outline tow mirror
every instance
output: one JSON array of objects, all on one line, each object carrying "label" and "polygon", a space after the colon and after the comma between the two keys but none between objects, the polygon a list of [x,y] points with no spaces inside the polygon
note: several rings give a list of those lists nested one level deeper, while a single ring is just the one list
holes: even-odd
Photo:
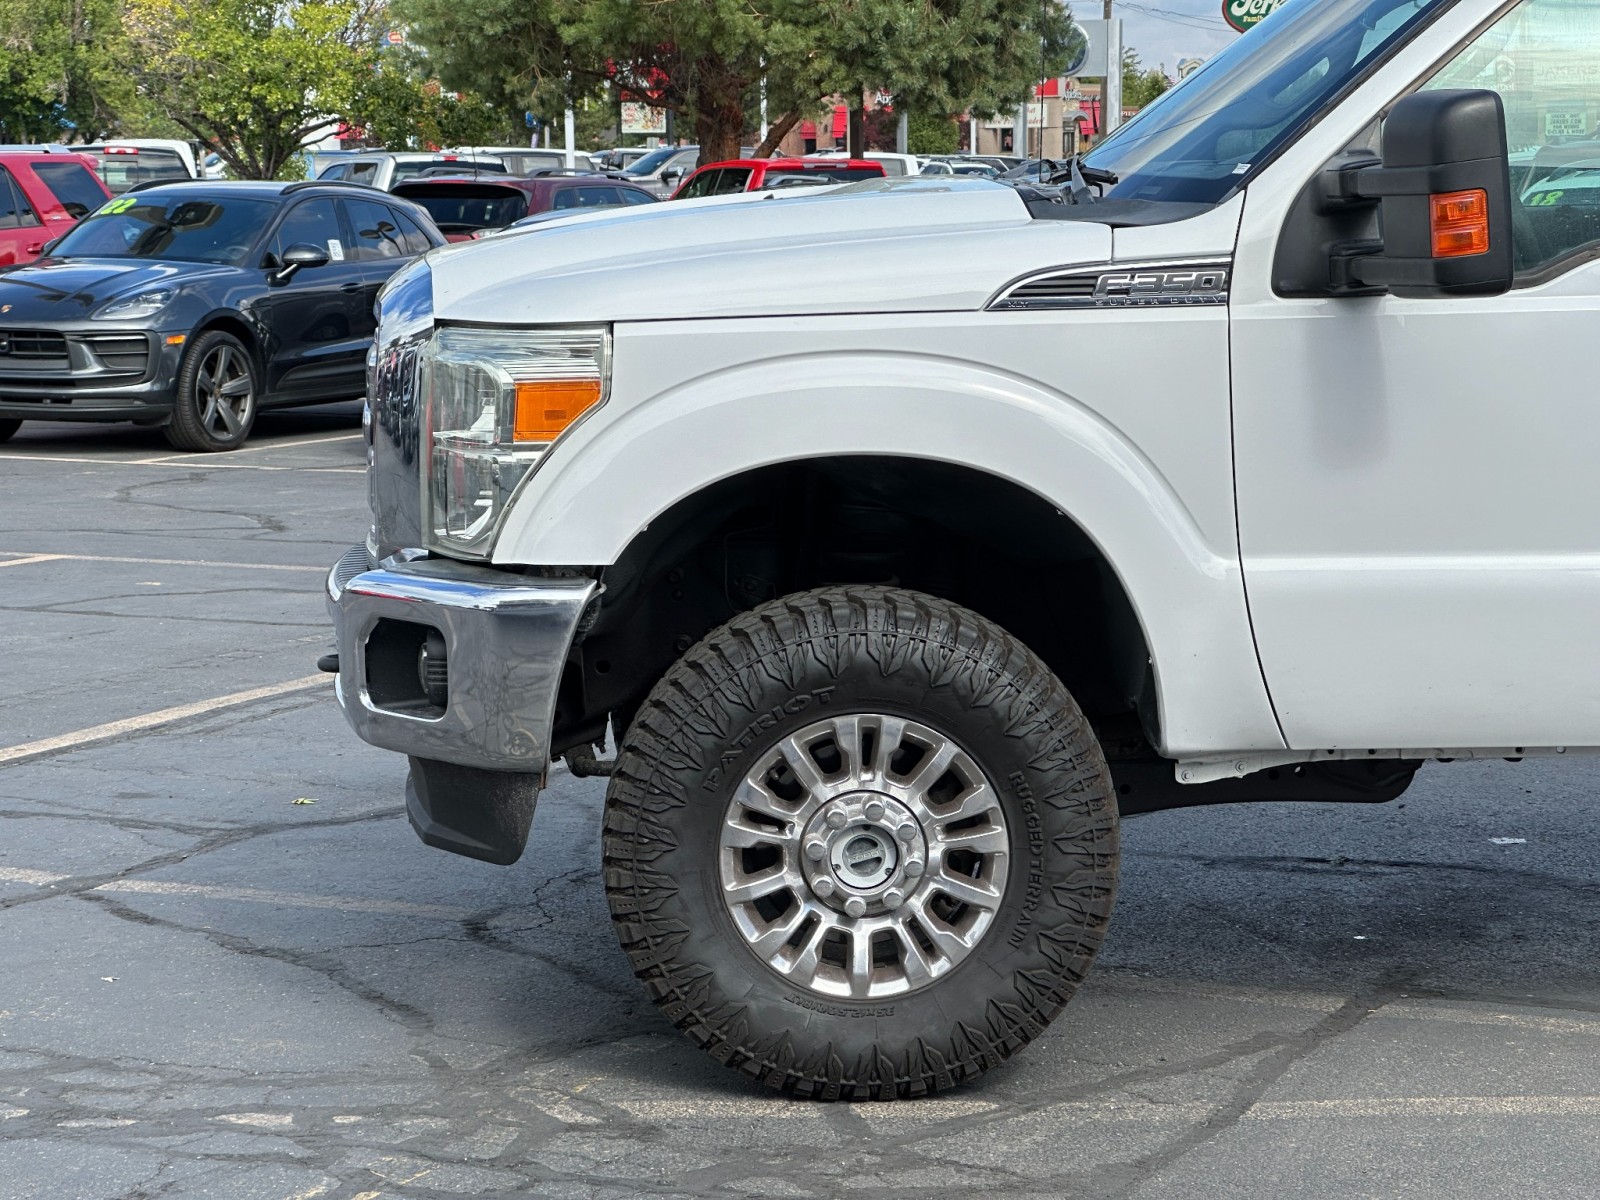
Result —
[{"label": "tow mirror", "polygon": [[273,274],[272,281],[277,284],[287,283],[300,269],[309,269],[327,265],[331,260],[329,253],[325,248],[306,243],[297,243],[289,247],[283,252],[279,269]]},{"label": "tow mirror", "polygon": [[1502,294],[1513,286],[1512,203],[1503,101],[1497,93],[1485,90],[1422,91],[1397,102],[1384,124],[1382,158],[1361,151],[1340,156],[1325,168],[1321,183],[1324,212],[1378,207],[1382,239],[1340,243],[1331,246],[1330,289],[1336,295],[1392,293],[1406,298]]},{"label": "tow mirror", "polygon": [[684,169],[674,167],[665,169],[662,173],[661,178],[663,184],[669,186],[674,185],[680,181],[685,175]]}]

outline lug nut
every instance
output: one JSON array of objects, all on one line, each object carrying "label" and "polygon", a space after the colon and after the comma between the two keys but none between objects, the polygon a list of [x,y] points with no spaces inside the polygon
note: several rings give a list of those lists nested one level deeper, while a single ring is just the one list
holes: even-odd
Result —
[{"label": "lug nut", "polygon": [[826,848],[824,843],[819,840],[815,840],[807,843],[804,848],[804,852],[806,857],[814,861],[819,861],[826,855]]},{"label": "lug nut", "polygon": [[858,918],[864,915],[866,908],[865,901],[859,897],[850,897],[845,903],[845,911],[847,915],[853,918]]},{"label": "lug nut", "polygon": [[907,822],[896,829],[896,835],[901,841],[909,843],[913,840],[916,834],[916,827],[912,822]]},{"label": "lug nut", "polygon": [[924,871],[924,865],[921,861],[915,860],[911,860],[906,863],[904,869],[905,874],[909,877],[914,878],[920,877]]},{"label": "lug nut", "polygon": [[826,816],[825,821],[828,826],[836,830],[844,827],[847,822],[847,817],[843,810],[838,808],[833,808]]},{"label": "lug nut", "polygon": [[885,812],[885,805],[879,800],[874,799],[867,802],[864,806],[863,812],[867,819],[874,821],[881,820]]},{"label": "lug nut", "polygon": [[890,909],[895,909],[901,906],[905,900],[904,894],[898,889],[891,889],[883,895],[883,902],[885,906]]},{"label": "lug nut", "polygon": [[830,879],[825,877],[815,881],[812,886],[814,891],[817,895],[825,898],[832,895],[835,890],[835,883]]}]

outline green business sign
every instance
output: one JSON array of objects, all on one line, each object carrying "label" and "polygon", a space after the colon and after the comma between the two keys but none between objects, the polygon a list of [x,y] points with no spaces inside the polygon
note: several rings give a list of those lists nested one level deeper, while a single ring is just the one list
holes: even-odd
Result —
[{"label": "green business sign", "polygon": [[1223,14],[1228,23],[1236,30],[1243,32],[1261,22],[1277,8],[1284,0],[1223,0],[1222,7]]}]

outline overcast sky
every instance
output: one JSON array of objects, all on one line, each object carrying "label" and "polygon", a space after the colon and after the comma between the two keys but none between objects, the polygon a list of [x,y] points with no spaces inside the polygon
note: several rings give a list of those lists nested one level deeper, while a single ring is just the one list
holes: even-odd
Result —
[{"label": "overcast sky", "polygon": [[[1164,66],[1168,74],[1175,77],[1178,60],[1187,57],[1209,57],[1239,37],[1226,22],[1222,14],[1222,0],[1113,0],[1113,16],[1123,19],[1124,44],[1137,52],[1143,67]],[[1068,0],[1073,15],[1080,19],[1097,19],[1103,14],[1100,0]]]}]

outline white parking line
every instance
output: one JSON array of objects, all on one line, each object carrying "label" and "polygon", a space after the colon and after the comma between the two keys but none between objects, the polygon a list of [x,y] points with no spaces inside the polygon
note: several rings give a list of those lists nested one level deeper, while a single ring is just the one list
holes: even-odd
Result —
[{"label": "white parking line", "polygon": [[0,765],[65,750],[78,748],[131,733],[144,731],[186,719],[274,697],[328,686],[331,682],[329,675],[321,673],[299,679],[238,692],[211,699],[173,707],[68,733],[0,749]]},{"label": "white parking line", "polygon": [[0,550],[0,555],[21,554],[27,557],[0,561],[0,568],[38,562],[67,560],[72,561],[120,563],[143,565],[163,565],[304,572],[326,573],[329,567],[312,565],[230,562],[207,560],[186,560],[121,556],[40,553],[36,554],[25,551]]},{"label": "white parking line", "polygon": [[[2,453],[0,461],[20,461],[119,466],[139,466],[169,469],[183,465],[185,461],[111,459],[16,453]],[[196,462],[197,456],[189,456],[187,464],[201,470],[228,469],[266,471],[299,471],[317,473],[365,473],[365,467],[338,467],[258,464],[219,461],[213,456]]]},{"label": "white parking line", "polygon": [[[297,448],[301,446],[316,445],[359,438],[363,435],[359,432],[346,433],[271,443],[259,443],[229,452],[231,457],[255,452]],[[194,456],[190,453],[179,453],[126,461],[140,465],[192,460]]]}]

